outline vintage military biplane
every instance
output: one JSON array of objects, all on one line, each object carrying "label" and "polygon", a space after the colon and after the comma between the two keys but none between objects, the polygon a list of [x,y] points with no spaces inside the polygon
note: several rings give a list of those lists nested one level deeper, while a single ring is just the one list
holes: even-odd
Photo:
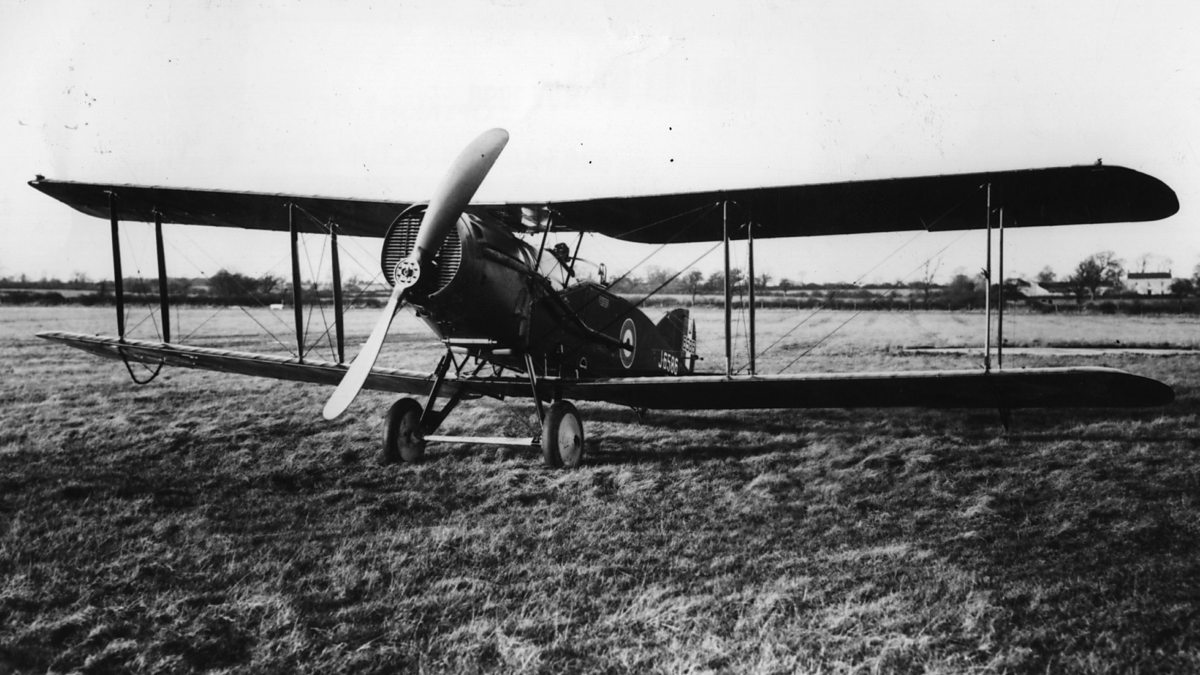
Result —
[{"label": "vintage military biplane", "polygon": [[[722,409],[916,406],[958,408],[1092,407],[1162,405],[1173,399],[1172,389],[1160,382],[1111,368],[1003,368],[998,344],[996,369],[991,364],[990,308],[983,369],[953,371],[770,375],[735,375],[730,366],[729,288],[726,284],[726,372],[696,373],[695,333],[686,308],[671,311],[657,323],[602,283],[574,278],[579,246],[545,247],[548,232],[594,232],[634,242],[725,242],[725,266],[729,269],[730,220],[755,223],[753,237],[790,237],[909,230],[988,229],[987,279],[991,280],[991,230],[999,230],[1002,269],[1004,228],[1156,220],[1175,214],[1179,204],[1172,190],[1154,177],[1123,167],[1096,165],[659,195],[548,202],[472,203],[473,196],[509,139],[504,129],[484,132],[461,153],[429,202],[399,202],[54,181],[38,177],[30,185],[84,213],[111,219],[118,327],[116,337],[47,331],[39,336],[124,362],[187,367],[338,386],[323,411],[330,420],[346,410],[362,387],[427,397],[399,399],[388,412],[383,460],[418,460],[431,440],[539,446],[550,467],[577,466],[585,449],[583,423],[571,400],[608,402],[643,409]],[[290,358],[171,343],[161,223],[291,231],[294,300],[300,357]],[[350,366],[345,365],[337,234],[382,238],[382,273],[394,289],[372,333]],[[163,341],[132,340],[125,335],[118,220],[156,223]],[[296,239],[302,230],[331,236],[338,363],[304,358]],[[532,397],[542,428],[540,439],[469,438],[434,435],[447,415],[461,400],[480,397]],[[445,345],[445,354],[430,374],[374,366],[397,309],[407,302]],[[539,249],[517,235],[542,235]]]}]

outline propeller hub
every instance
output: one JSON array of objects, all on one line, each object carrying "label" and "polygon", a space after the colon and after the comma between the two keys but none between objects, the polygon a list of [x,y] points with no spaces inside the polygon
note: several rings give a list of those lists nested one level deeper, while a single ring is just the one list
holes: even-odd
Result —
[{"label": "propeller hub", "polygon": [[398,287],[410,287],[416,284],[420,277],[420,265],[418,261],[412,257],[401,259],[395,266],[393,272],[394,285]]}]

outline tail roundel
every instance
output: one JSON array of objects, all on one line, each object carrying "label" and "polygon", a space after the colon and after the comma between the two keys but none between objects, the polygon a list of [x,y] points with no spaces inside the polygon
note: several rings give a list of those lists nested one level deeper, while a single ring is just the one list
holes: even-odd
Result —
[{"label": "tail roundel", "polygon": [[668,348],[661,354],[660,362],[664,369],[673,374],[689,374],[693,372],[697,358],[696,351],[695,324],[690,318],[689,309],[679,308],[669,312],[658,323],[656,328]]}]

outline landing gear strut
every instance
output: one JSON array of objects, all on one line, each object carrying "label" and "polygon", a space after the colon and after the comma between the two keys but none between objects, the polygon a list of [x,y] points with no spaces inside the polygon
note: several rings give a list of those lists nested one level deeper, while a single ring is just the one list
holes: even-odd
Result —
[{"label": "landing gear strut", "polygon": [[402,461],[410,463],[418,461],[423,457],[426,443],[421,425],[423,408],[414,398],[403,398],[392,405],[387,414],[385,440],[379,463],[388,464]]},{"label": "landing gear strut", "polygon": [[[385,439],[380,458],[382,465],[401,461],[409,463],[422,460],[427,442],[473,443],[530,448],[539,446],[539,438],[476,437],[435,435],[436,430],[464,396],[467,388],[460,383],[439,411],[434,406],[452,361],[449,350],[435,371],[427,404],[423,405],[413,398],[403,398],[392,405],[387,414]],[[527,353],[526,364],[534,401],[541,424],[540,445],[545,465],[550,468],[574,468],[580,465],[583,458],[585,441],[583,426],[578,410],[568,401],[556,400],[547,408],[543,406],[532,358]]]}]

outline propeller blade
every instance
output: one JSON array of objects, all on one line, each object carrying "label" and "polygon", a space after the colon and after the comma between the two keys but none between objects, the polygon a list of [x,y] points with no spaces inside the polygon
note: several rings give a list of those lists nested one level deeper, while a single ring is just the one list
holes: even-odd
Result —
[{"label": "propeller blade", "polygon": [[426,210],[419,229],[412,256],[422,263],[427,262],[438,249],[465,209],[508,141],[510,135],[503,129],[495,128],[483,133],[464,149],[456,159],[432,197]]},{"label": "propeller blade", "polygon": [[368,377],[381,350],[388,330],[407,291],[415,285],[419,278],[425,263],[430,261],[465,209],[508,141],[509,135],[504,129],[492,129],[483,133],[464,149],[456,159],[431,199],[423,217],[412,254],[397,265],[394,289],[373,331],[323,409],[324,419],[331,420],[341,415],[354,400]]},{"label": "propeller blade", "polygon": [[411,285],[396,284],[385,308],[367,341],[352,363],[341,381],[323,408],[323,417],[327,420],[332,420],[341,415],[355,399],[370,373],[384,343],[384,339],[398,309],[403,295]]}]

